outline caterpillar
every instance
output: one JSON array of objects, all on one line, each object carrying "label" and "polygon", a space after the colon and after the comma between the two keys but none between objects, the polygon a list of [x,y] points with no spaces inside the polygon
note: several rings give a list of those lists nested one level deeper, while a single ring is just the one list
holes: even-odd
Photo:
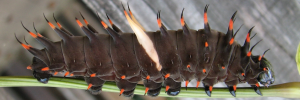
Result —
[{"label": "caterpillar", "polygon": [[201,81],[205,89],[205,93],[209,96],[211,96],[214,84],[220,82],[224,82],[228,87],[231,94],[236,97],[236,84],[247,82],[254,90],[257,94],[262,95],[259,89],[259,84],[266,86],[273,84],[275,80],[272,66],[264,56],[269,49],[265,51],[262,55],[253,55],[252,50],[260,41],[250,48],[251,33],[253,26],[248,32],[243,46],[237,43],[234,39],[240,28],[234,33],[233,28],[236,12],[230,18],[227,34],[211,29],[208,22],[207,16],[208,4],[204,9],[204,29],[195,30],[189,29],[184,20],[183,14],[184,8],[182,11],[180,21],[182,29],[176,30],[168,30],[161,21],[160,16],[160,10],[157,14],[157,22],[160,30],[155,32],[145,32],[143,27],[137,21],[130,10],[128,5],[129,15],[123,6],[125,16],[134,33],[123,33],[110,19],[107,15],[111,28],[98,16],[100,22],[108,34],[99,33],[95,28],[91,26],[80,12],[86,26],[84,26],[76,17],[75,20],[86,36],[75,36],[67,30],[61,26],[59,22],[53,17],[58,27],[51,23],[44,15],[45,19],[49,25],[63,40],[54,42],[41,35],[34,27],[36,34],[30,31],[22,24],[25,30],[45,47],[44,49],[38,49],[30,46],[27,42],[23,43],[15,36],[17,41],[27,50],[34,55],[31,65],[27,66],[27,69],[33,70],[33,76],[40,82],[46,84],[53,75],[57,75],[58,72],[64,72],[64,76],[84,76],[85,80],[88,85],[87,89],[93,94],[100,94],[105,81],[115,81],[117,86],[120,90],[120,95],[128,97],[133,96],[135,87],[139,81],[143,80],[145,88],[145,95],[154,96],[158,96],[163,85],[165,86],[167,95],[175,96],[180,93],[181,82],[185,81],[186,87],[191,79],[197,79],[197,89]]}]

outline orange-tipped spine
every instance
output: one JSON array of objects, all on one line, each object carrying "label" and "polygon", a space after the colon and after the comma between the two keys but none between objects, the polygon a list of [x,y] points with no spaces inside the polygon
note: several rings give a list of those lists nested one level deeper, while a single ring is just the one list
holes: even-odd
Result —
[{"label": "orange-tipped spine", "polygon": [[45,19],[49,25],[52,29],[53,29],[57,28],[50,22],[49,21],[45,16],[45,14],[43,14]]}]

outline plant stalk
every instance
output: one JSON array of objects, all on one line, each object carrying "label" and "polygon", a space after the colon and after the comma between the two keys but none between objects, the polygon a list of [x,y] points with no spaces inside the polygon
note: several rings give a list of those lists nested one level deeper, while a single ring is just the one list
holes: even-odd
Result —
[{"label": "plant stalk", "polygon": [[[35,87],[55,87],[66,88],[83,89],[87,89],[87,83],[82,79],[68,78],[56,77],[52,77],[48,84],[44,84],[40,83],[34,78],[30,76],[1,76],[0,79],[0,87],[28,87],[32,86]],[[259,97],[275,97],[296,98],[300,98],[300,82],[289,82],[291,83],[287,83],[276,85],[271,86],[267,88],[263,87],[260,87],[260,91],[262,92],[263,96],[261,96],[255,93],[253,88],[249,87],[238,87],[236,91],[236,97],[238,98]],[[200,88],[196,89],[195,87],[188,87],[187,90],[183,86],[180,93],[177,97],[208,98],[233,98],[233,97],[229,92],[228,88],[216,88],[218,87],[213,88],[212,95],[211,97],[208,97],[204,91],[204,88]],[[102,90],[106,92],[119,92],[119,90],[114,82],[106,82],[103,87]],[[137,85],[135,90],[135,94],[142,95],[144,95],[145,89],[143,85]],[[170,97],[165,92],[165,88],[162,88],[159,96]]]}]

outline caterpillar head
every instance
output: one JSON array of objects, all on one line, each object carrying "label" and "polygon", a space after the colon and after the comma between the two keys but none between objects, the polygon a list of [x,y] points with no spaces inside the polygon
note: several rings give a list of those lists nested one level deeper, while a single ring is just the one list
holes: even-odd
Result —
[{"label": "caterpillar head", "polygon": [[260,62],[260,66],[264,71],[261,73],[259,75],[257,79],[260,83],[261,84],[262,84],[266,87],[270,86],[269,85],[274,83],[275,79],[274,73],[272,69],[272,66],[268,60],[263,57]]},{"label": "caterpillar head", "polygon": [[260,63],[260,67],[263,71],[260,73],[259,74],[257,78],[258,82],[260,82],[260,84],[262,84],[266,87],[267,87],[274,83],[275,79],[274,73],[272,69],[272,65],[270,63],[266,58],[262,57],[260,59],[260,56],[256,56],[252,58],[254,62],[259,63]]}]

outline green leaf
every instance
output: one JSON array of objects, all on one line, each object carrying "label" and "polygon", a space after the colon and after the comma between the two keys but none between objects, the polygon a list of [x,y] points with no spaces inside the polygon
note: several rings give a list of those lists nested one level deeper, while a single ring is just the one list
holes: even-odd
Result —
[{"label": "green leaf", "polygon": [[300,75],[300,44],[299,42],[298,46],[295,59],[297,64],[297,67],[299,75]]},{"label": "green leaf", "polygon": [[[66,78],[54,77],[46,84],[39,83],[35,78],[28,76],[1,76],[0,79],[0,87],[27,87],[31,86],[38,87],[36,86],[47,87],[55,87],[68,88],[81,89],[85,89],[88,87],[87,86],[86,82],[82,79]],[[271,86],[268,88],[263,88],[265,87],[260,88],[264,98],[265,97],[277,97],[296,98],[300,98],[300,82],[290,82],[292,83],[288,83]],[[183,97],[204,98],[234,98],[229,92],[227,88],[226,87],[218,88],[213,88],[212,96],[210,97],[207,96],[204,91],[204,88],[198,88],[197,90],[193,87],[189,87],[187,91],[186,92],[185,87],[183,87],[180,94],[175,97]],[[238,87],[236,93],[238,98],[253,97],[262,97],[262,96],[258,95],[254,92],[253,88],[249,87]],[[106,82],[104,85],[102,90],[108,92],[119,92],[119,90],[114,82]],[[135,94],[141,95],[145,95],[144,94],[145,89],[143,85],[137,85],[136,89],[135,90]],[[165,88],[162,88],[159,96],[170,97],[164,92]]]}]

